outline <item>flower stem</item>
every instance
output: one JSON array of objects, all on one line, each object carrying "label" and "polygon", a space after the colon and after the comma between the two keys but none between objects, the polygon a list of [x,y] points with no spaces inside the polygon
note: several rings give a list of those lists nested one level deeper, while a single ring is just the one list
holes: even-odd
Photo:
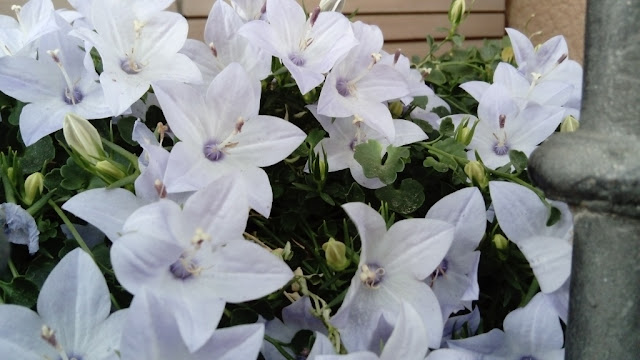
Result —
[{"label": "flower stem", "polygon": [[15,278],[21,275],[18,272],[16,267],[11,258],[9,258],[8,261],[8,265],[10,270],[13,277],[14,278]]},{"label": "flower stem", "polygon": [[281,342],[265,334],[264,337],[265,340],[273,345],[284,358],[288,360],[295,360],[295,358],[290,355],[283,347]]},{"label": "flower stem", "polygon": [[60,207],[53,201],[49,199],[48,203],[54,210],[63,221],[68,228],[71,233],[76,241],[82,249],[92,257],[95,262],[95,257],[81,236],[77,231],[75,227],[64,213]]},{"label": "flower stem", "polygon": [[138,163],[138,157],[133,154],[125,149],[114,143],[104,138],[102,138],[102,140],[103,144],[107,146],[112,150],[125,158],[133,165],[136,170],[139,170]]},{"label": "flower stem", "polygon": [[10,203],[16,203],[16,199],[8,177],[8,174],[2,168],[0,179],[2,180],[5,196],[5,200]]}]

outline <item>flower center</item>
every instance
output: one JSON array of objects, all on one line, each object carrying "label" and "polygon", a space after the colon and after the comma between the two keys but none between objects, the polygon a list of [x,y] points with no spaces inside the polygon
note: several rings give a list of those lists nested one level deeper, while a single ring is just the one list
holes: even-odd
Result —
[{"label": "flower center", "polygon": [[339,78],[336,83],[336,88],[338,92],[341,96],[346,97],[351,95],[351,87],[348,81],[349,80],[347,80],[343,78]]},{"label": "flower center", "polygon": [[209,160],[214,162],[222,159],[225,155],[222,148],[221,148],[216,140],[211,140],[204,144],[203,150],[205,157]]},{"label": "flower center", "polygon": [[48,50],[47,53],[58,67],[62,74],[66,84],[63,94],[63,100],[66,104],[71,105],[75,105],[79,103],[83,100],[83,95],[81,91],[76,87],[70,78],[63,65],[59,55],[61,50],[55,49],[53,50]]},{"label": "flower center", "polygon": [[384,277],[385,273],[385,269],[375,264],[364,264],[361,268],[361,272],[359,276],[361,281],[368,287],[374,289],[378,289]]},{"label": "flower center", "polygon": [[80,103],[83,99],[83,95],[81,91],[76,87],[74,87],[72,91],[68,88],[66,88],[64,92],[63,99],[67,105],[74,105]]},{"label": "flower center", "polygon": [[500,136],[496,135],[496,133],[493,133],[493,135],[496,140],[494,144],[492,149],[496,155],[502,156],[507,155],[510,149],[509,145],[507,143],[507,134],[503,131],[498,135],[502,135]]},{"label": "flower center", "polygon": [[190,242],[191,242],[192,247],[181,254],[180,258],[172,264],[170,265],[169,270],[176,279],[185,280],[194,276],[200,275],[204,268],[201,266],[196,258],[198,252],[204,243],[211,240],[211,236],[203,231],[201,228],[197,228]]},{"label": "flower center", "polygon": [[290,53],[288,57],[291,62],[297,66],[304,66],[306,61],[305,60],[303,56],[299,53]]},{"label": "flower center", "polygon": [[41,329],[41,333],[40,334],[41,338],[45,341],[57,351],[59,355],[58,360],[83,360],[83,356],[71,353],[71,355],[68,354],[63,347],[58,341],[55,335],[55,331],[48,326],[44,324]]},{"label": "flower center", "polygon": [[208,160],[213,161],[217,161],[221,160],[225,157],[227,150],[228,150],[238,145],[238,142],[234,142],[232,141],[235,136],[240,133],[245,123],[245,121],[242,117],[238,117],[234,129],[228,137],[224,141],[220,142],[215,139],[210,140],[206,142],[203,147],[203,153]]},{"label": "flower center", "polygon": [[441,277],[445,275],[447,270],[448,270],[448,261],[445,257],[445,260],[444,258],[438,267],[437,267],[431,275],[431,277],[435,279],[436,278]]},{"label": "flower center", "polygon": [[143,66],[133,58],[133,55],[128,55],[125,59],[121,61],[121,69],[126,73],[132,75],[137,74],[141,71],[142,71]]}]

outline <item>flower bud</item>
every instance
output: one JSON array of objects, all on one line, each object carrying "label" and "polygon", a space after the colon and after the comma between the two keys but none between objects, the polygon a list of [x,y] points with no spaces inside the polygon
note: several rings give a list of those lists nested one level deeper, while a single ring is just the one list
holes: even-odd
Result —
[{"label": "flower bud", "polygon": [[114,164],[107,160],[102,160],[95,163],[95,168],[98,173],[114,181],[124,178],[126,174]]},{"label": "flower bud", "polygon": [[560,127],[560,131],[563,132],[572,132],[576,131],[579,127],[579,121],[574,117],[570,115],[566,117],[565,117],[562,122]]},{"label": "flower bud", "polygon": [[322,11],[329,11],[342,12],[342,10],[344,6],[346,0],[321,0],[319,6]]},{"label": "flower bud", "polygon": [[465,173],[474,185],[479,187],[484,190],[488,185],[488,179],[485,172],[484,167],[479,161],[469,161],[464,168]]},{"label": "flower bud", "polygon": [[100,136],[95,128],[89,121],[73,113],[69,113],[65,117],[63,125],[63,132],[65,139],[72,149],[90,163],[95,164],[99,161],[105,158],[105,153],[102,144]]},{"label": "flower bud", "polygon": [[449,20],[452,25],[456,26],[460,24],[462,20],[464,14],[466,10],[466,0],[454,0],[451,5],[448,15]]},{"label": "flower bud", "polygon": [[272,253],[280,258],[285,261],[291,260],[293,256],[293,252],[291,250],[291,246],[290,242],[286,242],[285,247],[283,248],[279,248],[272,250]]},{"label": "flower bud", "polygon": [[468,146],[472,139],[475,132],[476,127],[480,120],[476,120],[472,126],[469,126],[468,121],[469,123],[469,117],[465,117],[460,124],[459,124],[455,134],[455,140],[460,143]]},{"label": "flower bud", "polygon": [[500,250],[504,250],[507,249],[508,245],[508,241],[504,236],[500,234],[497,234],[493,236],[492,242],[496,248]]},{"label": "flower bud", "polygon": [[322,248],[325,252],[325,256],[328,266],[334,270],[339,271],[343,270],[349,266],[350,260],[346,256],[346,247],[344,243],[337,241],[333,238],[330,238],[329,241],[323,244]]},{"label": "flower bud", "polygon": [[7,170],[7,176],[9,180],[14,187],[17,185],[15,178],[15,172],[13,167],[8,167]]},{"label": "flower bud", "polygon": [[25,196],[24,201],[27,206],[31,205],[37,196],[38,196],[43,192],[44,180],[44,176],[39,171],[28,176],[26,180],[24,185],[25,189]]},{"label": "flower bud", "polygon": [[513,61],[514,57],[514,52],[512,47],[506,47],[502,50],[501,55],[501,60],[505,62],[511,63]]},{"label": "flower bud", "polygon": [[404,105],[399,101],[395,101],[389,104],[389,109],[392,116],[392,118],[396,119],[400,118],[404,110]]}]

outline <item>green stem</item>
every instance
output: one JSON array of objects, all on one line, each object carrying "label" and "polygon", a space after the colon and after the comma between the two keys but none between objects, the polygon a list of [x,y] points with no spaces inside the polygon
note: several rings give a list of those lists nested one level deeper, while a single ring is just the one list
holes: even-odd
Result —
[{"label": "green stem", "polygon": [[470,67],[480,72],[484,72],[486,70],[481,68],[480,67],[469,63],[458,61],[446,61],[448,62],[440,63],[439,66],[441,67],[446,66],[457,65],[461,65]]},{"label": "green stem", "polygon": [[530,301],[538,292],[540,290],[538,281],[537,280],[534,275],[534,277],[527,292],[527,293],[519,305],[519,307],[523,307],[529,303]]},{"label": "green stem", "polygon": [[116,310],[120,310],[121,308],[121,307],[115,298],[113,294],[110,294],[110,298],[113,305]]},{"label": "green stem", "polygon": [[104,138],[102,138],[102,142],[112,150],[120,155],[124,157],[134,166],[136,170],[139,170],[138,163],[138,157],[116,144]]},{"label": "green stem", "polygon": [[8,265],[14,279],[15,278],[21,275],[17,272],[17,269],[11,258],[9,258],[8,261]]},{"label": "green stem", "polygon": [[295,360],[295,358],[290,355],[283,347],[281,342],[265,334],[264,337],[265,340],[270,343],[280,352],[282,356],[288,360]]},{"label": "green stem", "polygon": [[1,172],[1,177],[3,185],[5,196],[6,203],[7,202],[13,203],[15,204],[16,203],[16,199],[7,173],[3,170]]},{"label": "green stem", "polygon": [[546,203],[546,200],[543,192],[539,189],[533,186],[525,181],[514,175],[496,171],[489,168],[485,166],[485,170],[490,174],[501,178],[509,180],[520,185],[524,186],[533,191]]},{"label": "green stem", "polygon": [[81,236],[77,231],[75,227],[57,204],[51,200],[49,200],[48,203],[54,210],[63,221],[68,228],[71,233],[76,241],[82,249],[92,257],[95,262],[95,257]]},{"label": "green stem", "polygon": [[38,201],[34,203],[28,208],[25,210],[32,216],[33,216],[40,211],[41,208],[52,198],[55,193],[56,188],[44,195]]},{"label": "green stem", "polygon": [[120,188],[130,184],[134,183],[140,174],[141,173],[137,170],[132,174],[127,176],[119,180],[114,182],[107,186],[107,189]]}]

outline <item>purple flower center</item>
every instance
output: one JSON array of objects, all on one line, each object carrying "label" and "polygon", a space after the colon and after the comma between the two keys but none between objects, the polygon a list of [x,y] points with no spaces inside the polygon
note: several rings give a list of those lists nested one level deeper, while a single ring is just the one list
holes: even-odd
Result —
[{"label": "purple flower center", "polygon": [[336,88],[338,92],[341,96],[346,97],[351,95],[351,92],[349,88],[349,81],[343,78],[339,78],[336,83]]},{"label": "purple flower center", "polygon": [[288,57],[290,61],[291,61],[297,66],[304,66],[306,62],[304,58],[298,53],[290,53]]},{"label": "purple flower center", "polygon": [[380,283],[383,281],[385,273],[385,269],[380,266],[376,264],[366,264],[361,267],[360,279],[366,286],[370,288],[375,289],[379,288]]},{"label": "purple flower center", "polygon": [[220,144],[215,140],[211,140],[207,142],[206,142],[204,146],[203,147],[203,152],[206,158],[211,161],[218,161],[224,158],[224,153],[220,147],[218,145]]},{"label": "purple flower center", "polygon": [[170,265],[169,269],[171,273],[176,279],[185,280],[193,276],[198,268],[198,265],[195,259],[187,257],[183,254],[177,261]]},{"label": "purple flower center", "polygon": [[142,71],[142,65],[133,59],[129,58],[127,58],[121,61],[121,68],[125,73],[130,74],[132,75],[137,74],[141,71]]},{"label": "purple flower center", "polygon": [[83,95],[81,91],[77,88],[73,88],[73,90],[65,89],[63,95],[63,99],[66,104],[71,105],[72,105],[80,103],[83,99]]},{"label": "purple flower center", "polygon": [[507,155],[510,149],[509,148],[506,143],[499,143],[501,142],[494,144],[493,149],[494,153],[500,156],[502,156]]},{"label": "purple flower center", "polygon": [[448,261],[445,257],[445,259],[443,259],[438,267],[434,271],[431,275],[431,277],[435,279],[436,278],[441,277],[445,274],[448,269]]}]

